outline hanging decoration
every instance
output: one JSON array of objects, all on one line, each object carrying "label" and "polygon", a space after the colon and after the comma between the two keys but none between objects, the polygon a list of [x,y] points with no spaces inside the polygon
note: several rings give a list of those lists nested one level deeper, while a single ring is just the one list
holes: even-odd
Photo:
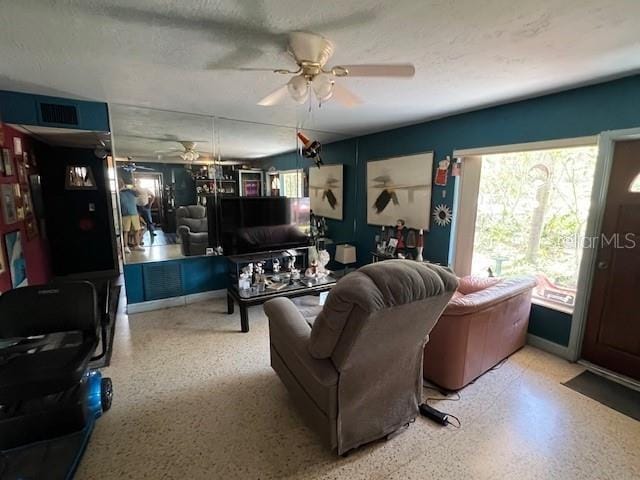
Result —
[{"label": "hanging decoration", "polygon": [[303,157],[313,160],[319,169],[323,162],[320,156],[321,148],[322,148],[320,142],[316,140],[311,140],[307,137],[301,132],[297,132],[297,135],[303,145],[302,150]]},{"label": "hanging decoration", "polygon": [[448,155],[445,159],[440,161],[436,172],[434,184],[438,186],[446,186],[448,177],[448,171],[450,164],[450,158]]},{"label": "hanging decoration", "polygon": [[443,227],[449,225],[452,220],[452,211],[448,206],[444,204],[440,204],[435,207],[432,214],[434,222],[439,226]]},{"label": "hanging decoration", "polygon": [[462,160],[461,158],[456,158],[453,163],[451,172],[451,176],[456,177],[457,177],[461,176]]}]

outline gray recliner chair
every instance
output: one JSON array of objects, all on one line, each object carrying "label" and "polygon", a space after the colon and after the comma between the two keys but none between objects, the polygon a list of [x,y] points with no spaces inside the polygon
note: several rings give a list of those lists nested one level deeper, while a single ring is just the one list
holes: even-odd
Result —
[{"label": "gray recliner chair", "polygon": [[366,443],[389,435],[414,420],[419,412],[418,407],[422,400],[423,349],[429,334],[458,286],[456,276],[446,268],[405,260],[391,260],[365,266],[341,279],[328,295],[324,307],[315,319],[304,317],[293,302],[286,298],[276,298],[265,303],[264,309],[269,319],[271,365],[286,386],[299,410],[313,428],[319,432],[329,447],[341,454]]},{"label": "gray recliner chair", "polygon": [[179,206],[176,211],[176,220],[177,232],[181,245],[182,254],[186,256],[203,255],[206,253],[206,249],[209,245],[208,238],[208,221],[206,215],[206,208],[201,205]]}]

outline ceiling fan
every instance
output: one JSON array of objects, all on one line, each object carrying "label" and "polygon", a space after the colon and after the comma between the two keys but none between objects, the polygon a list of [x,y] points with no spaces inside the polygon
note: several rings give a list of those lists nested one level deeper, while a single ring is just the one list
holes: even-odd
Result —
[{"label": "ceiling fan", "polygon": [[197,143],[196,141],[174,140],[182,146],[182,149],[173,150],[169,151],[158,151],[159,157],[166,156],[176,156],[180,157],[183,161],[187,162],[192,163],[202,157],[201,153],[196,150]]},{"label": "ceiling fan", "polygon": [[279,74],[288,75],[294,75],[287,83],[259,101],[257,105],[266,106],[278,105],[286,99],[291,98],[298,103],[303,104],[313,94],[320,103],[325,102],[332,98],[344,106],[352,107],[363,102],[359,98],[337,80],[346,77],[382,77],[409,78],[415,75],[415,67],[411,64],[370,64],[325,66],[335,50],[332,42],[319,34],[301,31],[296,31],[289,34],[287,53],[291,55],[298,68],[294,70],[286,69],[262,69],[246,68],[240,70],[257,71],[272,71]]},{"label": "ceiling fan", "polygon": [[156,171],[152,168],[147,167],[139,165],[138,165],[133,161],[133,157],[129,156],[124,164],[119,166],[121,169],[127,172],[132,173],[139,170],[144,171]]}]

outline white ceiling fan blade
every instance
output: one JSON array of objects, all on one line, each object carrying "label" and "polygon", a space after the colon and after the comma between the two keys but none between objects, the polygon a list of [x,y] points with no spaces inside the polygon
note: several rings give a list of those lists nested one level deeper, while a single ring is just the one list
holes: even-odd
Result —
[{"label": "white ceiling fan blade", "polygon": [[289,97],[289,93],[288,90],[287,85],[284,85],[263,98],[256,104],[263,106],[273,106],[282,103],[285,99]]},{"label": "white ceiling fan blade", "polygon": [[362,100],[348,89],[336,82],[333,87],[332,99],[345,106],[350,108],[362,104]]},{"label": "white ceiling fan blade", "polygon": [[322,67],[333,53],[333,44],[328,40],[320,35],[314,33],[299,31],[289,33],[289,52],[299,61],[318,62]]},{"label": "white ceiling fan blade", "polygon": [[415,68],[413,64],[381,64],[377,65],[373,64],[367,65],[341,65],[333,68],[340,70],[344,70],[347,72],[347,76],[353,77],[357,76],[362,77],[413,77],[415,74]]}]

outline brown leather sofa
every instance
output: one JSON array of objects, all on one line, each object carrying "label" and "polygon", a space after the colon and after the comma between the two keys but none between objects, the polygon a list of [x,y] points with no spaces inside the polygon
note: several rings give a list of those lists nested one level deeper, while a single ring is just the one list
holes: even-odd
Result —
[{"label": "brown leather sofa", "polygon": [[531,293],[536,283],[534,278],[525,277],[503,280],[492,278],[465,277],[460,279],[459,287],[431,334],[429,343],[425,346],[423,375],[425,379],[447,390],[459,390],[493,367],[505,358],[524,346],[531,307]]},{"label": "brown leather sofa", "polygon": [[264,310],[269,318],[271,365],[289,391],[294,403],[312,428],[319,432],[328,446],[341,454],[366,443],[389,435],[414,420],[422,399],[422,358],[425,341],[457,287],[457,278],[445,268],[400,260],[391,260],[365,266],[341,279],[328,295],[324,306],[316,318],[305,318],[293,302],[286,298],[277,298],[265,303]]}]

